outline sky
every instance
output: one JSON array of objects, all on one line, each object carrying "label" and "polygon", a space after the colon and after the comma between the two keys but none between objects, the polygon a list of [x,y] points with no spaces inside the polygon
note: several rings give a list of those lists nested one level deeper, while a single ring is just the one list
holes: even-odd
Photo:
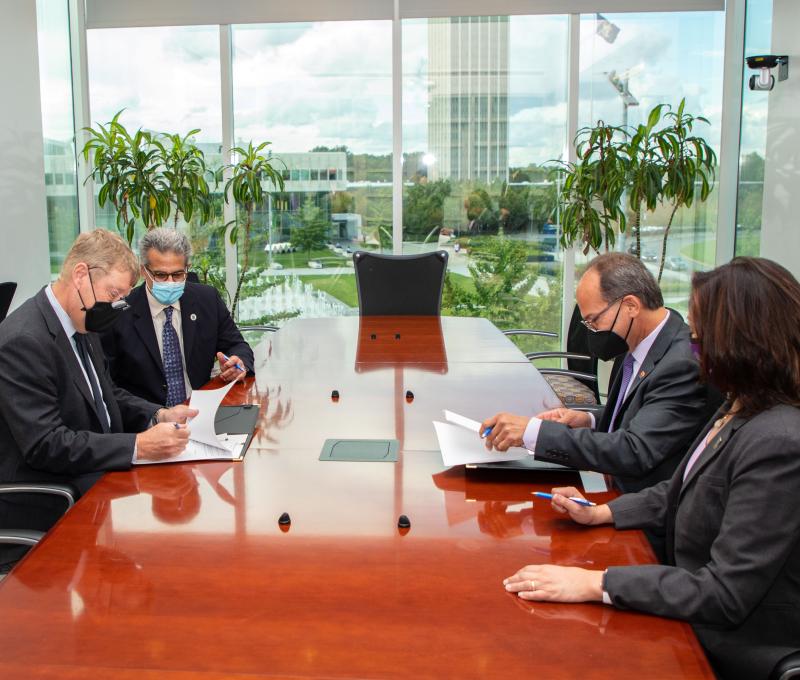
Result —
[{"label": "sky", "polygon": [[[389,154],[392,147],[391,22],[384,21],[235,26],[233,33],[234,126],[237,140],[270,140],[275,151],[307,151],[316,146],[346,145],[356,153]],[[689,112],[707,116],[713,124],[701,132],[718,147],[722,89],[724,15],[720,12],[693,13],[606,15],[621,30],[612,45],[597,35],[594,15],[585,15],[581,23],[580,117],[582,126],[600,119],[620,124],[624,104],[608,80],[608,71],[629,75],[629,89],[641,104],[628,110],[629,122],[636,124],[656,102],[678,103],[685,95]],[[126,108],[122,121],[129,126],[183,133],[201,127],[198,141],[221,141],[221,120],[218,27],[113,28],[88,31],[89,87],[93,123],[107,121],[119,109]],[[509,162],[513,167],[562,157],[566,143],[567,49],[567,20],[566,16],[511,17],[509,32]],[[428,98],[428,32],[425,20],[408,20],[403,27],[403,131],[405,152],[426,151]],[[63,18],[52,13],[40,18],[45,134],[57,138],[68,139],[71,121],[68,53]],[[760,146],[766,107],[755,100],[751,116],[745,115],[743,151]],[[760,34],[768,33],[761,16]]]}]

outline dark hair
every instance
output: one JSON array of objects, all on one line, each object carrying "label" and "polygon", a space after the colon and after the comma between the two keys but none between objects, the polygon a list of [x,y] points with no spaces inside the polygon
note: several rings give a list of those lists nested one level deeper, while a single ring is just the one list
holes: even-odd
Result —
[{"label": "dark hair", "polygon": [[640,259],[630,254],[613,252],[599,255],[590,262],[587,271],[596,270],[599,276],[601,294],[604,300],[609,303],[622,298],[626,295],[635,295],[647,309],[654,310],[663,307],[664,303],[661,291],[654,277]]},{"label": "dark hair", "polygon": [[728,395],[731,402],[738,400],[741,415],[749,417],[778,404],[800,405],[800,285],[793,275],[779,264],[763,258],[739,257],[711,271],[695,273],[692,280],[693,288],[690,304],[690,320],[701,346],[700,357],[701,377]]}]

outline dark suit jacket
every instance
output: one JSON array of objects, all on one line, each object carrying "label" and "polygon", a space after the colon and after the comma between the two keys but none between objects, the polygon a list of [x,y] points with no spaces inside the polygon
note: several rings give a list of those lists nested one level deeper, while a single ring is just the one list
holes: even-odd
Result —
[{"label": "dark suit jacket", "polygon": [[670,477],[679,463],[689,444],[719,405],[722,399],[716,391],[699,383],[699,366],[691,351],[689,329],[677,313],[670,310],[670,316],[647,354],[617,415],[615,432],[608,433],[609,424],[620,389],[623,355],[616,360],[612,371],[607,405],[598,413],[596,430],[582,428],[572,429],[560,423],[544,421],[541,425],[535,451],[535,459],[559,463],[584,470],[593,470],[614,475],[618,486],[627,492],[645,488]]},{"label": "dark suit jacket", "polygon": [[82,489],[87,486],[79,481],[82,476],[103,471],[130,469],[137,433],[146,429],[158,406],[129,394],[112,383],[99,338],[93,333],[88,334],[93,362],[110,416],[110,433],[103,434],[90,390],[72,346],[43,290],[24,303],[0,324],[0,481],[53,481],[70,482]]},{"label": "dark suit jacket", "polygon": [[668,565],[610,568],[606,576],[606,589],[615,605],[690,621],[714,664],[725,678],[765,679],[779,660],[800,647],[800,513],[797,506],[800,493],[800,409],[781,405],[772,408],[748,420],[733,418],[708,446],[682,482],[689,455],[712,427],[709,422],[671,479],[636,494],[623,495],[610,503],[616,528],[666,529]]},{"label": "dark suit jacket", "polygon": [[[120,386],[141,397],[164,405],[167,397],[167,387],[153,322],[144,283],[133,290],[127,299],[131,308],[121,315],[114,327],[102,336],[103,347],[109,360],[112,379]],[[249,373],[254,373],[254,358],[252,350],[243,338],[216,290],[209,285],[187,282],[184,293],[180,300],[184,356],[186,370],[192,389],[197,389],[208,383],[217,352],[240,357]]]}]

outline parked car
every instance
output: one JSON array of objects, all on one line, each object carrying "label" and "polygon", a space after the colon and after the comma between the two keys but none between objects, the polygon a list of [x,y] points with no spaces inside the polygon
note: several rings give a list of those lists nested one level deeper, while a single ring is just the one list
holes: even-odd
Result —
[{"label": "parked car", "polygon": [[688,264],[682,257],[678,256],[671,256],[666,258],[665,263],[665,267],[671,270],[678,271],[686,271],[688,268]]}]

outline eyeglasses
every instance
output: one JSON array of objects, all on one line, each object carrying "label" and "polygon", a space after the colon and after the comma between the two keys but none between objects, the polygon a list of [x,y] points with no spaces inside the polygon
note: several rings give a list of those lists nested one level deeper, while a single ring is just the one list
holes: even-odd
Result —
[{"label": "eyeglasses", "polygon": [[624,299],[625,295],[624,295],[612,301],[602,310],[589,318],[583,319],[579,322],[591,332],[595,333],[599,331],[595,324],[614,304]]},{"label": "eyeglasses", "polygon": [[180,270],[172,272],[154,271],[147,266],[144,267],[148,271],[155,282],[163,283],[169,280],[178,283],[183,282],[186,280],[188,272],[185,270]]},{"label": "eyeglasses", "polygon": [[[105,287],[106,296],[108,297],[110,303],[117,308],[123,308],[128,306],[126,300],[127,294],[124,294],[116,288],[111,288]],[[91,269],[98,269],[104,272],[108,272],[105,268],[98,266],[88,266],[90,284],[94,293],[93,281],[91,275]],[[97,300],[97,296],[95,294],[95,300]],[[119,303],[123,303],[120,307]]]}]

